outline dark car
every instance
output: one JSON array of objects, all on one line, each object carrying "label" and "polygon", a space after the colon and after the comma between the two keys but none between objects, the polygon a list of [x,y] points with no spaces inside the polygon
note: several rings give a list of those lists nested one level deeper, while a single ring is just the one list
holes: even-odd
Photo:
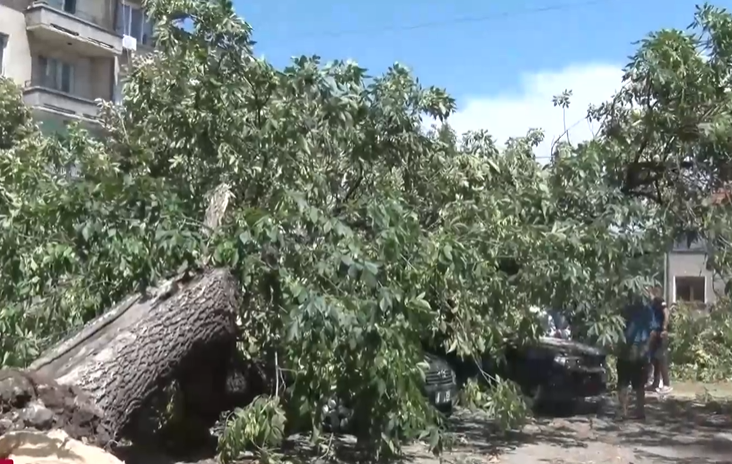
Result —
[{"label": "dark car", "polygon": [[429,367],[426,373],[425,378],[424,392],[435,407],[442,412],[447,414],[451,413],[454,405],[456,404],[459,391],[455,372],[447,361],[435,355],[429,353],[425,355],[425,360]]},{"label": "dark car", "polygon": [[606,355],[599,349],[577,341],[553,337],[541,337],[535,342],[523,345],[509,345],[505,352],[505,363],[488,363],[491,370],[500,375],[516,382],[535,407],[553,406],[571,407],[580,400],[601,395],[607,391],[606,365]]},{"label": "dark car", "polygon": [[500,362],[488,355],[483,357],[481,368],[489,377],[483,376],[474,361],[458,359],[454,354],[444,354],[458,372],[458,382],[460,386],[470,378],[478,378],[489,382],[496,376],[509,379],[517,383],[530,403],[537,409],[542,409],[546,406],[558,406],[567,411],[572,410],[574,405],[583,399],[602,395],[606,390],[606,355],[597,348],[571,339],[572,331],[568,321],[561,311],[532,308],[531,312],[535,314],[544,328],[545,336],[527,343],[520,339],[507,342],[503,350],[503,358]]},{"label": "dark car", "polygon": [[[423,386],[423,392],[433,406],[444,414],[450,415],[457,401],[459,390],[456,380],[456,373],[447,361],[435,355],[427,353],[424,357],[428,367],[425,373],[425,382]],[[352,412],[348,406],[341,403],[334,398],[330,400],[324,407],[325,419],[324,426],[326,430],[343,432],[350,429]]]}]

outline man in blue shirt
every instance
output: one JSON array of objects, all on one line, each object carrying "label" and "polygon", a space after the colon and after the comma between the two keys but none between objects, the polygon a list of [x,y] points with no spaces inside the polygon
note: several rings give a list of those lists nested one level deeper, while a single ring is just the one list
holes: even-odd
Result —
[{"label": "man in blue shirt", "polygon": [[636,394],[636,406],[638,418],[645,419],[645,386],[647,375],[647,369],[651,359],[650,349],[654,332],[658,327],[654,311],[648,302],[636,299],[626,307],[624,316],[626,321],[624,333],[624,338],[618,358],[617,366],[618,384],[618,392],[622,418],[627,417],[630,386]]}]

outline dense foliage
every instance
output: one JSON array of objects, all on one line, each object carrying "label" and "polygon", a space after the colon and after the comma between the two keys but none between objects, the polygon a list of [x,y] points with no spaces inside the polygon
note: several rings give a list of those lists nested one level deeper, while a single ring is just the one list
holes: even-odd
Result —
[{"label": "dense foliage", "polygon": [[673,364],[673,373],[676,378],[687,380],[708,382],[727,381],[732,381],[732,313],[729,301],[723,300],[709,313],[699,311],[692,307],[681,306],[674,311],[672,321],[673,326],[672,341],[670,345],[671,360]]},{"label": "dense foliage", "polygon": [[[628,67],[625,86],[613,100],[589,112],[604,128],[595,140],[575,146],[559,141],[550,165],[538,164],[532,151],[544,136],[537,128],[500,146],[485,132],[456,135],[446,123],[456,104],[442,89],[424,87],[400,64],[375,78],[353,62],[320,63],[318,57],[299,57],[283,71],[252,55],[251,28],[234,15],[230,1],[150,0],[147,6],[156,23],[158,51],[135,62],[121,105],[103,104],[103,139],[77,129],[62,137],[43,136],[34,125],[17,89],[7,81],[0,82],[0,354],[3,365],[25,365],[46,345],[103,311],[112,303],[211,251],[213,265],[231,267],[247,296],[241,310],[242,350],[254,357],[279,361],[280,367],[294,374],[295,382],[286,392],[288,421],[299,419],[319,428],[322,402],[336,393],[354,404],[366,435],[393,448],[398,437],[413,436],[434,425],[437,418],[420,394],[422,344],[439,344],[466,357],[499,350],[504,336],[535,331],[529,305],[563,307],[580,318],[588,336],[605,345],[616,339],[620,322],[617,309],[629,291],[644,287],[661,252],[678,232],[708,234],[718,248],[716,266],[725,265],[726,206],[706,201],[710,194],[726,182],[731,139],[729,83],[732,52],[732,18],[727,12],[701,7],[692,30],[656,32],[643,41]],[[234,192],[222,226],[211,237],[200,232],[207,193],[225,181]],[[182,11],[193,21],[188,33],[177,26]],[[424,130],[427,121],[438,121],[432,130]],[[559,106],[570,104],[565,92]]]}]

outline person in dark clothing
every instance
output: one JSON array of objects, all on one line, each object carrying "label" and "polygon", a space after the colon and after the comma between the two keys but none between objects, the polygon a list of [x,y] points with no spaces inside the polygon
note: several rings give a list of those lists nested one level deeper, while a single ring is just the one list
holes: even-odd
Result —
[{"label": "person in dark clothing", "polygon": [[621,418],[627,418],[629,398],[629,386],[636,393],[636,410],[638,418],[645,419],[645,384],[647,377],[647,370],[650,360],[650,349],[653,342],[652,338],[657,326],[655,314],[650,304],[642,301],[635,301],[627,307],[624,315],[626,322],[624,333],[624,339],[619,351],[617,365],[618,389],[618,397],[621,408]]},{"label": "person in dark clothing", "polygon": [[[668,351],[669,339],[668,335],[670,318],[669,310],[665,301],[658,291],[651,302],[658,327],[653,336],[654,342],[652,349],[653,382],[650,388],[661,394],[669,393],[672,389],[670,384]],[[659,384],[663,380],[663,387]]]}]

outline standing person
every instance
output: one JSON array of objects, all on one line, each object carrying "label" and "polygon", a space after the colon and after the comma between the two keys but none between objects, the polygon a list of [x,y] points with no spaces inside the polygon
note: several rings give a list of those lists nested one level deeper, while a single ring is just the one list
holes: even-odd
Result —
[{"label": "standing person", "polygon": [[[651,362],[653,367],[653,382],[649,388],[663,395],[673,391],[670,384],[668,350],[669,341],[670,313],[667,305],[659,289],[656,289],[651,305],[658,325],[658,330],[653,334],[654,344]],[[663,386],[659,385],[662,380]]]},{"label": "standing person", "polygon": [[618,390],[618,397],[621,409],[621,416],[624,420],[628,415],[629,387],[634,391],[636,400],[636,413],[638,419],[645,419],[645,388],[648,366],[650,362],[650,351],[654,330],[657,325],[654,312],[651,305],[637,299],[625,308],[625,322],[624,339],[621,344],[617,364]]}]

